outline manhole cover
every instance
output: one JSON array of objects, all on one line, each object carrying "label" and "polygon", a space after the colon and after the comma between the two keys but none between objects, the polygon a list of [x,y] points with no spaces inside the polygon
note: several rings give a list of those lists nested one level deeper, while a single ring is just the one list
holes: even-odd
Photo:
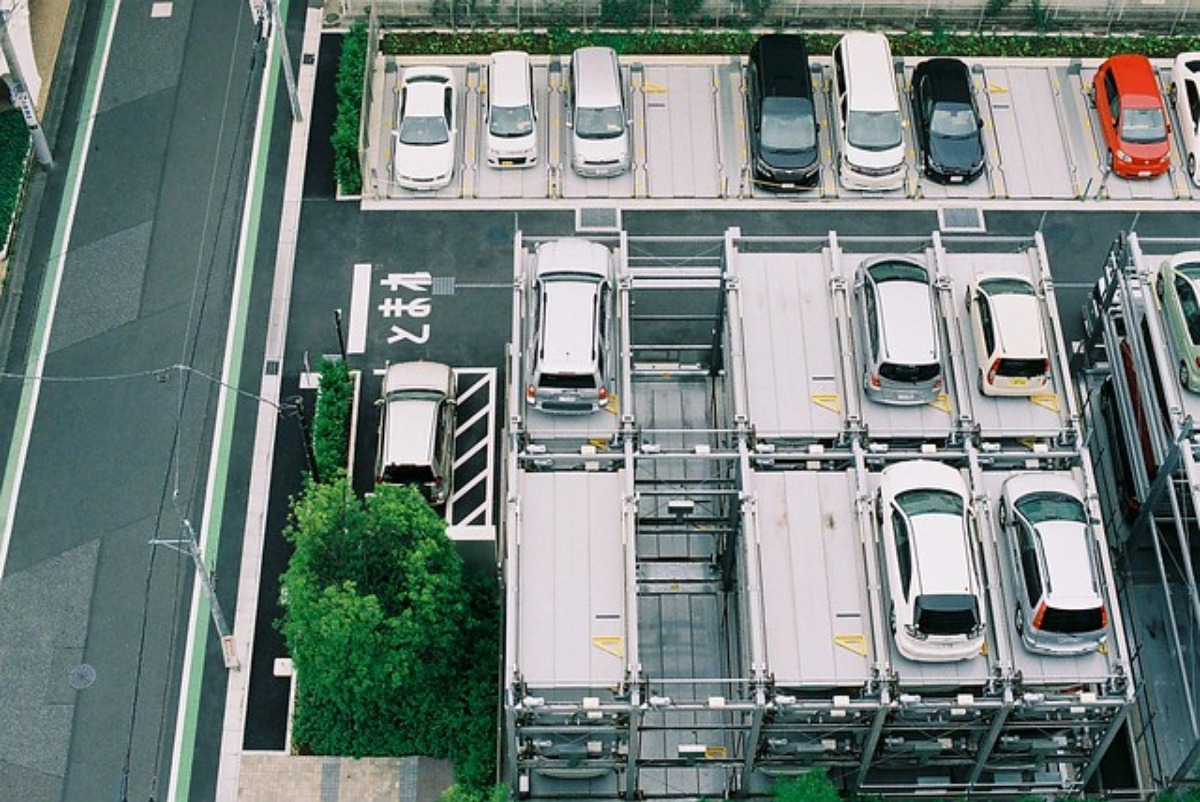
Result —
[{"label": "manhole cover", "polygon": [[95,669],[88,664],[80,664],[69,671],[69,684],[73,689],[80,690],[88,688],[95,682],[97,674]]}]

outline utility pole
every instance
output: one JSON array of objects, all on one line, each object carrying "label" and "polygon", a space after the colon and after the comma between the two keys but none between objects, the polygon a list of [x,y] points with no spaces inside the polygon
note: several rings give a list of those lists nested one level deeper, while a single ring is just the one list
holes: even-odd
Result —
[{"label": "utility pole", "polygon": [[33,99],[30,97],[18,58],[9,36],[8,25],[12,12],[8,9],[0,9],[0,49],[8,65],[10,81],[10,93],[13,104],[21,110],[31,137],[38,163],[49,169],[53,167],[53,158],[44,131],[40,125]]},{"label": "utility pole", "polygon": [[184,516],[178,505],[178,491],[171,498],[182,520],[184,536],[177,540],[151,539],[150,546],[163,545],[192,558],[197,575],[200,581],[210,608],[213,621],[221,642],[225,668],[237,670],[241,668],[236,652],[236,643],[228,627],[217,597],[211,575],[200,552],[195,532],[189,519]]},{"label": "utility pole", "polygon": [[261,0],[262,4],[258,12],[258,20],[262,38],[267,38],[275,33],[279,47],[280,58],[294,122],[301,122],[303,119],[296,81],[292,67],[289,49],[286,38],[286,32],[281,20],[276,0]]}]

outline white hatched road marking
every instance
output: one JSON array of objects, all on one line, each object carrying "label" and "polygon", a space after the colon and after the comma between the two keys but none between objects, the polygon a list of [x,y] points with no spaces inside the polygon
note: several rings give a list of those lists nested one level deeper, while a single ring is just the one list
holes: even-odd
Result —
[{"label": "white hatched road marking", "polygon": [[[463,368],[454,370],[459,391],[456,398],[460,405],[482,390],[486,390],[487,400],[483,408],[466,420],[456,423],[455,439],[485,416],[487,421],[485,436],[456,458],[454,465],[455,470],[486,447],[486,460],[484,469],[460,486],[455,475],[452,492],[446,504],[446,521],[452,525],[460,521],[474,520],[482,512],[484,525],[491,525],[494,490],[493,469],[495,457],[495,441],[494,428],[496,397],[496,370],[492,368],[479,369]],[[485,482],[484,497],[480,503],[465,511],[455,505],[481,482]],[[470,381],[469,385],[464,386],[464,381]]]}]

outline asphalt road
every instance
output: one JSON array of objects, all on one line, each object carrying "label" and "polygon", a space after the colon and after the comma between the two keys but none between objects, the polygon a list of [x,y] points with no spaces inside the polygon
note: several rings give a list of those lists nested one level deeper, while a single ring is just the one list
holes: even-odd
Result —
[{"label": "asphalt road", "polygon": [[[52,141],[58,168],[41,180],[17,250],[25,277],[6,314],[13,331],[4,369],[15,376],[38,371],[38,355],[47,345],[36,407],[22,405],[22,381],[0,380],[1,423],[19,444],[29,408],[33,421],[27,452],[5,451],[5,470],[20,481],[0,596],[0,683],[5,689],[0,728],[0,797],[25,800],[163,799],[167,791],[193,573],[191,559],[149,540],[177,540],[189,522],[200,529],[217,385],[171,365],[186,364],[213,376],[220,374],[235,257],[263,61],[246,4],[172,3],[169,16],[152,16],[149,4],[92,1],[75,9],[74,60]],[[216,717],[202,718],[196,741],[213,752],[196,770],[214,772],[221,700],[215,700]],[[208,653],[207,686],[223,692],[224,671],[219,654]],[[56,299],[45,341],[39,316]],[[233,604],[233,583],[221,587],[222,604]],[[238,552],[230,547],[221,564],[236,567]]]}]

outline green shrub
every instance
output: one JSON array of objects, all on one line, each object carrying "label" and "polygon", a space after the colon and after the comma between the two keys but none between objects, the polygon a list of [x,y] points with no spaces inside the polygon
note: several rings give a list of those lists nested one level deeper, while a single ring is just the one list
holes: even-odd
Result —
[{"label": "green shrub", "polygon": [[344,194],[358,195],[362,189],[362,174],[359,159],[359,139],[366,64],[367,37],[365,25],[360,22],[355,24],[343,39],[336,80],[336,92],[337,108],[331,140],[334,153],[334,170],[336,181]]},{"label": "green shrub", "polygon": [[340,472],[344,472],[347,466],[350,429],[350,417],[353,398],[353,386],[347,365],[343,360],[324,359],[320,366],[320,388],[314,416],[312,435],[316,474],[323,481],[329,481]]},{"label": "green shrub", "polygon": [[10,109],[0,114],[0,251],[6,243],[6,238],[15,213],[23,184],[31,141],[22,113],[16,109]]},{"label": "green shrub", "polygon": [[777,781],[772,788],[772,795],[777,802],[840,802],[840,796],[838,791],[823,769],[815,769],[795,778]]}]

